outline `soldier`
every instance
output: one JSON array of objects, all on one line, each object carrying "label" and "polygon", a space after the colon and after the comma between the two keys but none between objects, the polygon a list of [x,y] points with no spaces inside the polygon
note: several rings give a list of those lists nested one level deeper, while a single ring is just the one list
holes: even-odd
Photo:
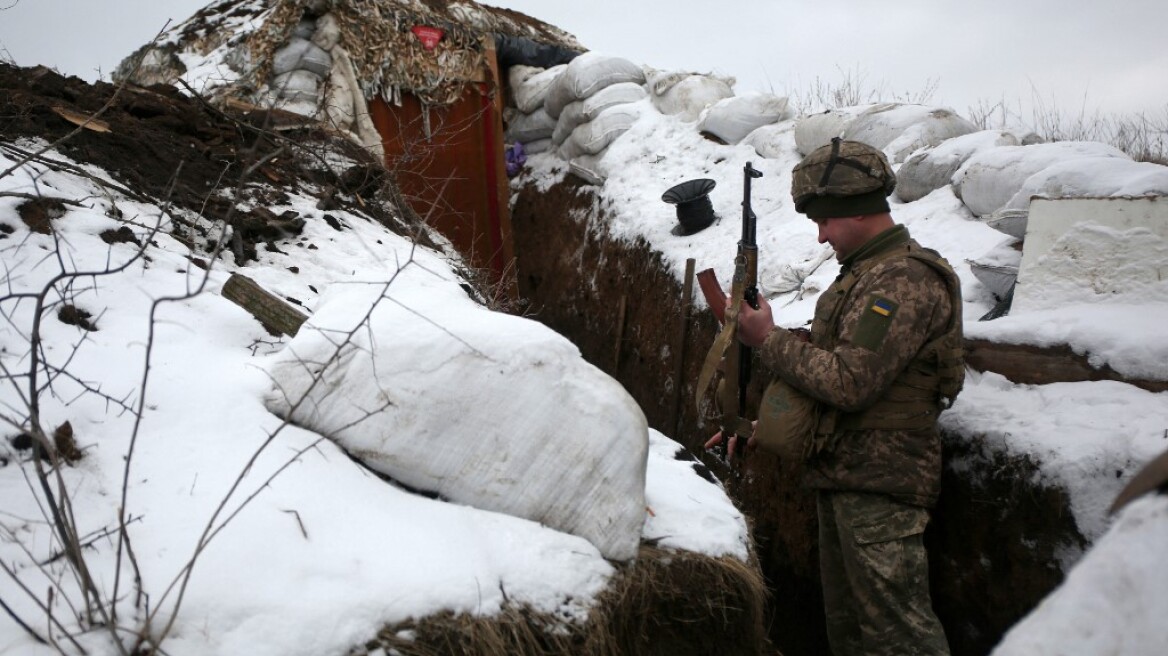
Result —
[{"label": "soldier", "polygon": [[937,415],[957,395],[963,381],[960,284],[950,265],[935,252],[921,247],[892,219],[886,198],[895,188],[895,177],[882,152],[867,145],[838,139],[806,156],[793,170],[792,192],[796,209],[817,223],[820,243],[830,242],[842,267],[839,278],[818,299],[809,342],[786,330],[776,330],[769,305],[760,295],[758,311],[742,302],[737,335],[745,345],[758,348],[761,360],[784,382],[815,400],[814,434],[807,436],[807,484],[817,490],[821,574],[830,647],[835,655],[948,655],[946,638],[930,601],[927,556],[921,538],[940,488],[941,448],[936,428]]}]

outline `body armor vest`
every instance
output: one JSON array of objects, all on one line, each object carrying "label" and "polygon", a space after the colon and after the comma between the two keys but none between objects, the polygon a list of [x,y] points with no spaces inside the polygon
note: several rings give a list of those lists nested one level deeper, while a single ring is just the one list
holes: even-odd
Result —
[{"label": "body armor vest", "polygon": [[841,277],[826,293],[834,294],[834,299],[817,313],[812,326],[813,344],[830,351],[837,345],[839,322],[854,287],[865,274],[884,261],[900,257],[909,257],[927,264],[944,280],[952,305],[950,319],[941,334],[926,343],[917,355],[895,379],[886,393],[874,404],[859,412],[848,413],[837,410],[828,410],[822,414],[816,432],[817,451],[831,441],[826,439],[837,431],[850,430],[919,430],[932,428],[941,410],[950,405],[963,386],[965,369],[963,356],[960,281],[950,265],[935,252],[910,242],[858,262]]}]

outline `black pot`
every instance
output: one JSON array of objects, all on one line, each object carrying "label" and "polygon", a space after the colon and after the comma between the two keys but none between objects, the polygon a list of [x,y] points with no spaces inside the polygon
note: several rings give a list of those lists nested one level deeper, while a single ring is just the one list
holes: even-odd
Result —
[{"label": "black pot", "polygon": [[662,199],[665,203],[675,204],[679,225],[674,228],[672,232],[676,235],[690,235],[700,231],[712,224],[716,218],[708,194],[715,188],[716,184],[714,180],[705,178],[686,181],[672,187],[663,194]]}]

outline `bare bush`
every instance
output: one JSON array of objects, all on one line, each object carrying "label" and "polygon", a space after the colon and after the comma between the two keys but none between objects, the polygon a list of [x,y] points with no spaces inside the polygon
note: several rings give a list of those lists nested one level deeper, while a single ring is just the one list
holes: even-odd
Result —
[{"label": "bare bush", "polygon": [[829,109],[885,102],[891,102],[911,104],[928,104],[938,89],[938,80],[934,78],[927,80],[923,89],[919,91],[893,91],[886,81],[882,80],[874,84],[870,83],[867,72],[858,66],[848,70],[837,65],[838,81],[834,81],[817,76],[814,81],[803,88],[787,92],[792,105],[798,115],[805,115],[821,112]]}]

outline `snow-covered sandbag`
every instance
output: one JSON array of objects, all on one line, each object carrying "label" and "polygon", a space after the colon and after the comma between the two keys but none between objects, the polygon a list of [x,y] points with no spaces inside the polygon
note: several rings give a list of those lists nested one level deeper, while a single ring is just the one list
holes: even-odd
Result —
[{"label": "snow-covered sandbag", "polygon": [[318,92],[321,81],[320,76],[306,70],[298,69],[277,75],[273,81],[271,87],[281,98],[294,101],[313,101],[318,100]]},{"label": "snow-covered sandbag", "polygon": [[516,106],[523,114],[530,114],[543,106],[549,89],[552,83],[566,68],[568,64],[561,64],[547,69],[522,65],[514,65],[509,69],[508,76],[511,92]]},{"label": "snow-covered sandbag", "polygon": [[1066,141],[1040,144],[985,149],[971,156],[953,176],[954,191],[974,215],[987,216],[1004,207],[1019,190],[1030,176],[1055,163],[1066,160],[1085,157],[1131,159],[1127,155],[1112,146],[1097,142]]},{"label": "snow-covered sandbag", "polygon": [[284,73],[299,69],[310,71],[323,78],[328,75],[332,65],[332,59],[328,52],[306,39],[293,38],[288,45],[281,48],[273,54],[271,73],[277,76]]},{"label": "snow-covered sandbag", "polygon": [[[423,262],[402,268],[388,289],[365,283],[330,288],[307,324],[266,367],[274,385],[264,400],[269,410],[301,427],[326,435],[367,466],[413,488],[434,493],[457,503],[522,517],[589,540],[607,558],[626,561],[636,555],[645,518],[645,478],[649,431],[642,411],[619,383],[583,359],[574,344],[536,321],[488,310],[472,301],[453,279],[434,272],[443,270],[436,259],[432,267]],[[351,342],[334,357],[337,341],[351,331]],[[368,312],[368,324],[357,328]]]},{"label": "snow-covered sandbag", "polygon": [[633,82],[624,82],[611,85],[584,99],[573,101],[564,108],[557,119],[555,129],[552,135],[553,144],[560,145],[578,125],[594,119],[603,111],[612,106],[640,101],[648,95],[643,85]]},{"label": "snow-covered sandbag", "polygon": [[1052,198],[1168,195],[1168,166],[1146,162],[1137,162],[1129,159],[1109,158],[1102,161],[1097,158],[1091,157],[1061,161],[1045,168],[1027,178],[1020,189],[1005,205],[1004,210],[1027,210],[1033,196]]},{"label": "snow-covered sandbag", "polygon": [[737,144],[756,128],[790,118],[792,114],[787,98],[768,93],[757,92],[720,100],[706,111],[698,125],[699,131],[711,134],[727,144]]},{"label": "snow-covered sandbag", "polygon": [[551,137],[556,127],[556,119],[552,118],[542,107],[530,114],[524,114],[520,112],[505,112],[507,123],[504,139],[509,142],[515,141],[528,142]]},{"label": "snow-covered sandbag", "polygon": [[703,110],[721,100],[735,96],[732,88],[735,80],[708,75],[680,72],[667,73],[655,72],[648,75],[648,83],[652,105],[657,111],[665,115],[675,115],[683,121],[691,122],[697,120]]},{"label": "snow-covered sandbag", "polygon": [[549,88],[544,104],[547,111],[552,117],[557,118],[565,107],[573,101],[586,98],[608,86],[624,82],[634,82],[640,84],[645,82],[644,72],[641,67],[625,59],[592,52],[587,52],[577,57],[567,64],[563,72],[554,79]]},{"label": "snow-covered sandbag", "polygon": [[948,109],[912,104],[883,104],[872,107],[858,115],[845,129],[843,135],[845,139],[862,142],[884,151],[891,163],[900,163],[920,148],[938,145],[944,140],[978,131],[977,126]]},{"label": "snow-covered sandbag", "polygon": [[783,121],[776,123],[762,126],[754,130],[740,141],[739,144],[751,146],[760,156],[770,159],[776,159],[784,157],[794,152],[794,121]]},{"label": "snow-covered sandbag", "polygon": [[1004,130],[984,130],[948,139],[933,148],[916,153],[908,158],[896,172],[897,179],[896,194],[903,202],[911,202],[919,199],[938,189],[951,184],[952,176],[969,157],[982,150],[1004,146],[1017,146],[1020,142],[1015,134]]},{"label": "snow-covered sandbag", "polygon": [[599,153],[609,146],[612,142],[627,131],[642,115],[643,105],[635,103],[613,106],[603,111],[594,119],[576,127],[560,147],[561,158],[569,161],[582,155]]},{"label": "snow-covered sandbag", "polygon": [[885,105],[861,105],[857,106],[831,109],[821,113],[809,115],[801,118],[796,123],[794,136],[797,150],[799,154],[805,156],[820,147],[829,144],[833,138],[842,136],[849,125],[855,120],[857,116],[873,107],[880,107]]}]

